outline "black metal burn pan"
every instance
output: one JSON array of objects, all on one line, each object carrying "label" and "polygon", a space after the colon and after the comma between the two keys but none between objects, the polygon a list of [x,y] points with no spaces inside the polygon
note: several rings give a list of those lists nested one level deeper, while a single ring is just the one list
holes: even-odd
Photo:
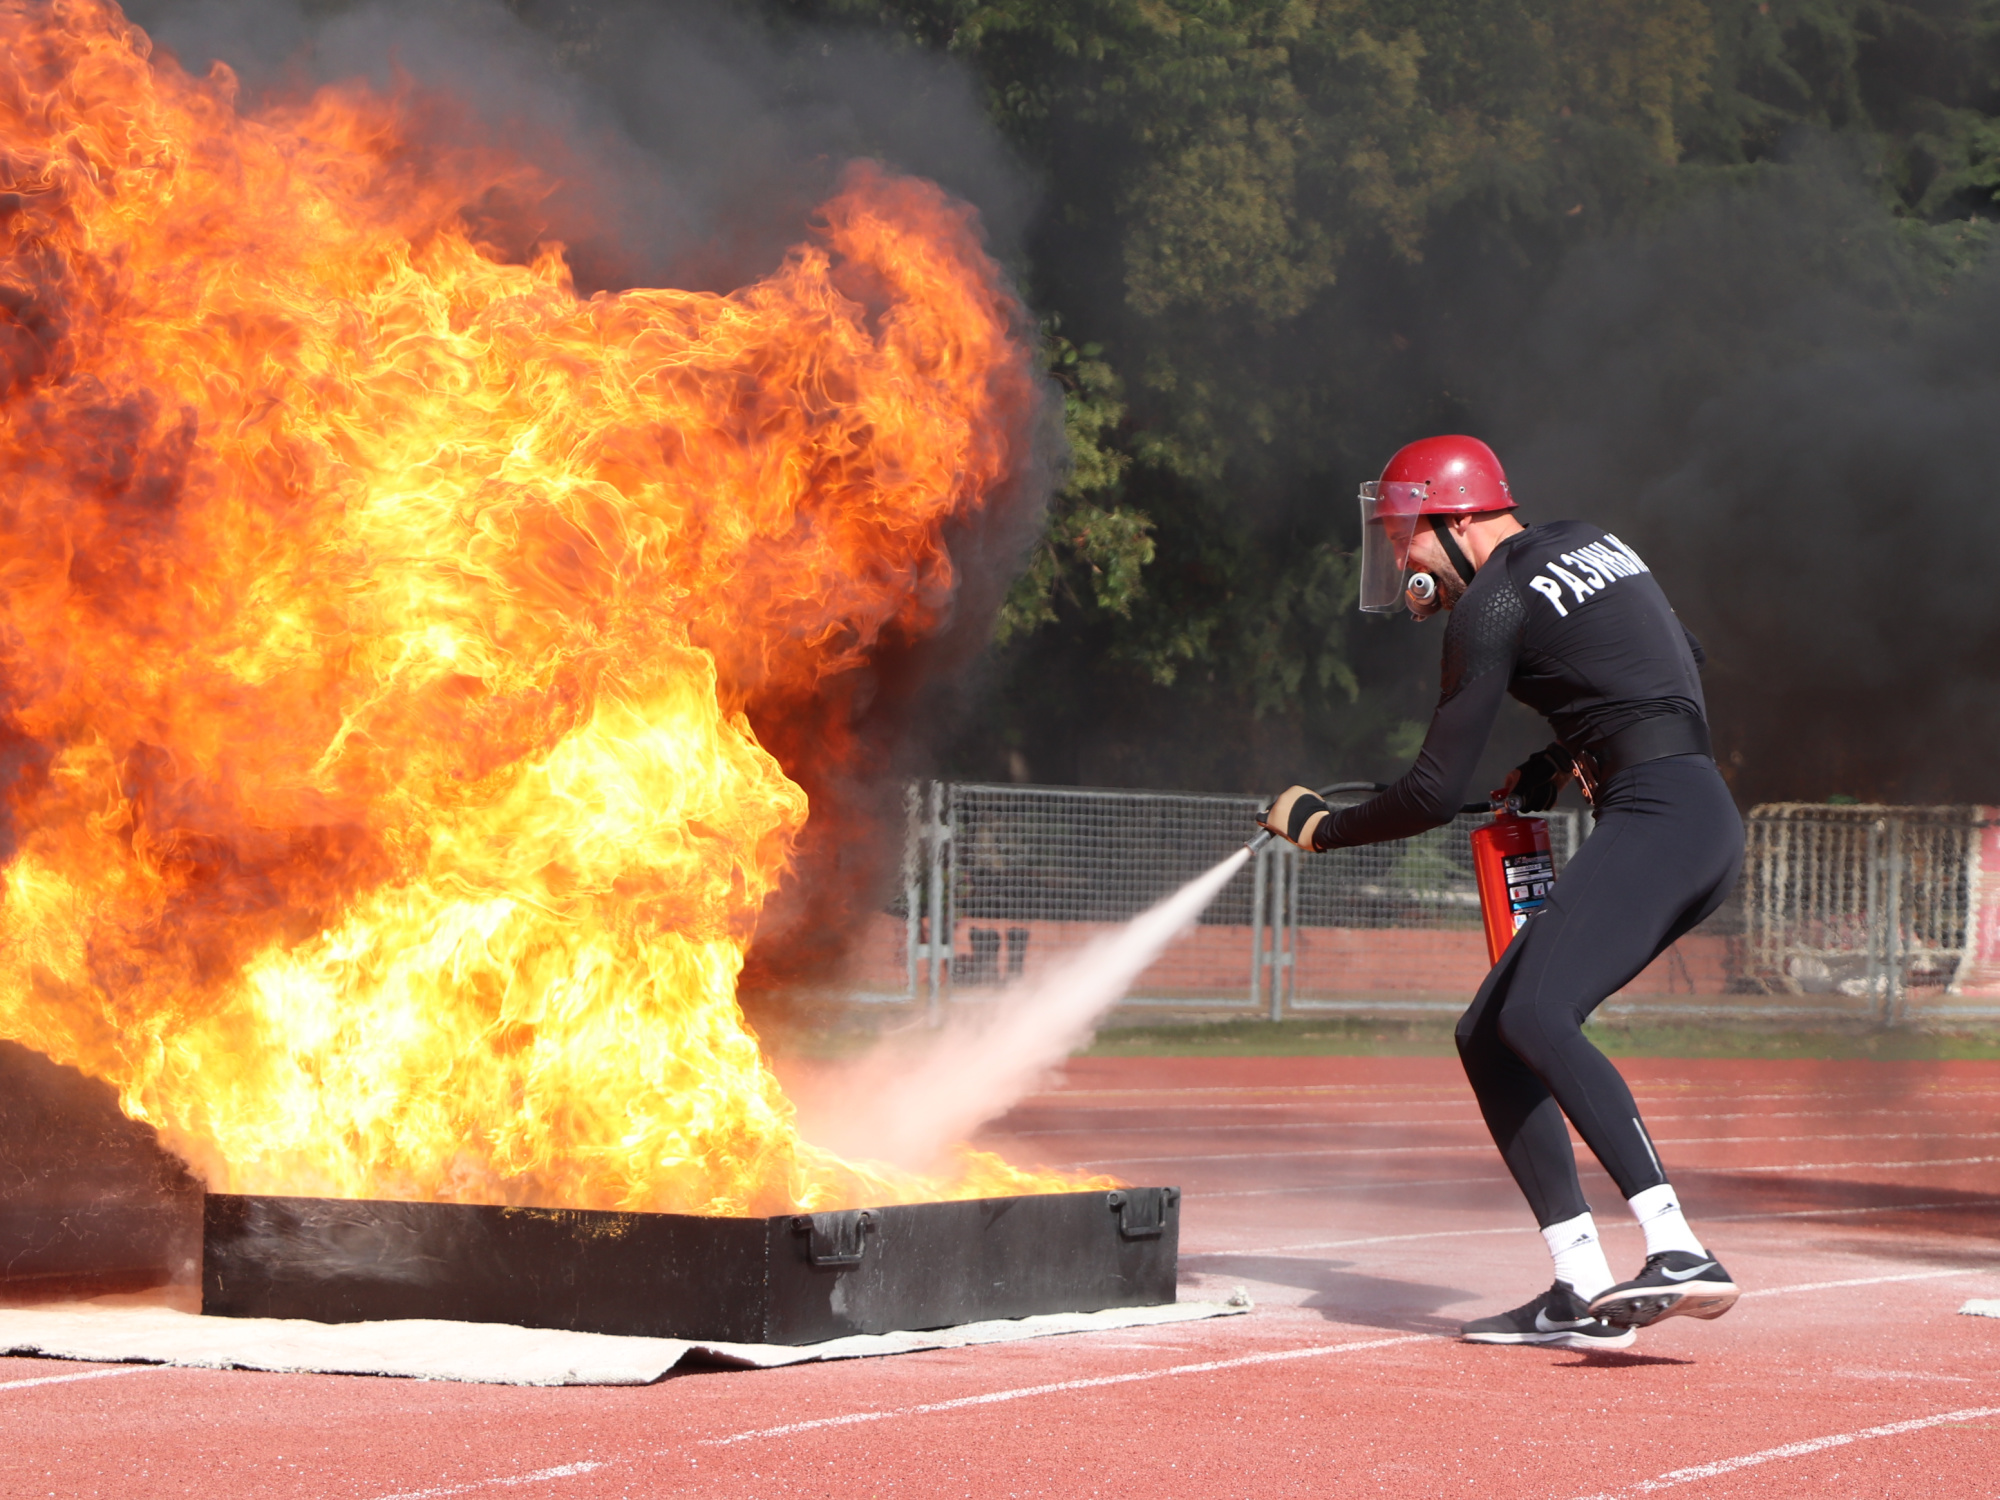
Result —
[{"label": "black metal burn pan", "polygon": [[217,1316],[300,1318],[332,1323],[385,1319],[430,1318],[693,1340],[796,1345],[856,1334],[937,1328],[984,1320],[1171,1303],[1176,1295],[1179,1189],[1157,1187],[918,1204],[766,1218],[732,1218],[424,1203],[210,1194],[204,1206],[203,1312]]}]

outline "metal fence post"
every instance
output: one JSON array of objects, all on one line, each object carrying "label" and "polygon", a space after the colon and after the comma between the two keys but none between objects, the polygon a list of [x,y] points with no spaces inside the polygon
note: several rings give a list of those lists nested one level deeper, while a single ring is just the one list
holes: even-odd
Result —
[{"label": "metal fence post", "polygon": [[1903,823],[1892,818],[1888,822],[1887,845],[1887,891],[1885,904],[1887,921],[1884,937],[1887,973],[1883,999],[1882,1024],[1891,1027],[1898,1024],[1902,987],[1902,929],[1903,925],[1902,870]]},{"label": "metal fence post", "polygon": [[939,837],[942,896],[942,929],[939,949],[942,972],[938,1021],[942,1023],[944,1003],[952,998],[955,986],[956,911],[955,848],[954,823],[956,808],[953,783],[940,783]]},{"label": "metal fence post", "polygon": [[[1878,1004],[1880,978],[1877,949],[1878,921],[1876,893],[1879,823],[1869,823],[1865,832],[1861,879],[1864,966],[1863,979],[1863,992],[1872,1007]],[[1774,951],[1782,952],[1784,938],[1781,931]]]},{"label": "metal fence post", "polygon": [[1285,1001],[1284,986],[1289,893],[1294,883],[1290,878],[1289,846],[1274,845],[1270,846],[1272,859],[1269,901],[1268,1019],[1275,1023],[1283,1019]]},{"label": "metal fence post", "polygon": [[1280,1021],[1298,993],[1298,890],[1306,856],[1299,850],[1286,846],[1284,857],[1288,863],[1284,885],[1284,1005],[1280,1011]]},{"label": "metal fence post", "polygon": [[906,924],[906,1002],[914,1005],[919,997],[919,974],[923,936],[920,887],[924,846],[922,786],[912,781],[905,788],[906,833],[902,868]]},{"label": "metal fence post", "polygon": [[1269,844],[1252,855],[1251,957],[1249,1002],[1253,1012],[1262,1006],[1264,999],[1264,934],[1266,911],[1266,862],[1271,850]]},{"label": "metal fence post", "polygon": [[924,945],[927,1021],[933,1028],[942,1024],[945,985],[948,971],[941,967],[949,962],[950,939],[945,922],[945,845],[948,831],[944,822],[945,808],[943,782],[931,781],[926,788],[926,815],[924,832],[927,864],[926,897],[927,936]]}]

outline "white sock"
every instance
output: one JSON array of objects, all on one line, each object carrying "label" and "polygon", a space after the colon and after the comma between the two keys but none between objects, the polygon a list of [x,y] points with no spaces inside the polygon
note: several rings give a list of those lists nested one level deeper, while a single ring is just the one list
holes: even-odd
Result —
[{"label": "white sock", "polygon": [[1646,1252],[1649,1257],[1666,1251],[1682,1251],[1703,1257],[1707,1253],[1688,1225],[1671,1184],[1664,1183],[1633,1195],[1627,1202],[1645,1237]]},{"label": "white sock", "polygon": [[1556,1278],[1569,1284],[1579,1298],[1586,1302],[1615,1283],[1602,1248],[1592,1215],[1587,1211],[1568,1220],[1543,1228],[1541,1232],[1554,1262]]}]

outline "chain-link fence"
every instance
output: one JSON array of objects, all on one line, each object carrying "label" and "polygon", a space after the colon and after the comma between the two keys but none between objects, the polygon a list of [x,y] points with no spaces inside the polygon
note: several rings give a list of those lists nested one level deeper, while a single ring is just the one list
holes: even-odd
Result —
[{"label": "chain-link fence", "polygon": [[2000,896],[2000,890],[1982,880],[1982,830],[1993,826],[1986,809],[1970,806],[1918,807],[1770,804],[1754,809],[1748,821],[1743,978],[1762,992],[1816,997],[1817,1008],[1849,1011],[1892,1026],[1931,1013],[1980,1012],[1976,1001],[1991,982],[1979,970],[1976,936],[1981,900]]},{"label": "chain-link fence", "polygon": [[[913,820],[900,913],[905,923],[910,995],[936,1005],[954,991],[967,999],[1011,979],[1024,978],[1121,924],[1214,865],[1246,841],[1258,803],[1252,798],[1001,785],[933,784],[912,794]],[[1178,939],[1143,978],[1135,994],[1158,1003],[1224,1004],[1247,995],[1250,981],[1250,883],[1246,874],[1232,880],[1192,932]],[[932,942],[932,930],[949,935],[947,942]]]},{"label": "chain-link fence", "polygon": [[[1243,846],[1261,802],[1252,797],[1003,785],[933,783],[913,789],[903,894],[893,913],[901,925],[902,998],[936,1008],[1027,977],[1136,915]],[[1132,989],[1128,1005],[1236,1009],[1272,1016],[1306,1009],[1461,1005],[1487,967],[1468,838],[1484,818],[1466,815],[1414,840],[1306,858],[1284,843],[1268,843],[1227,885],[1192,930],[1175,941]],[[1548,817],[1558,870],[1581,837],[1576,813],[1558,811]],[[889,975],[885,941],[874,943],[877,992]]]},{"label": "chain-link fence", "polygon": [[[1612,1016],[1643,1006],[1684,1011],[1855,1018],[1885,1024],[2000,1015],[2000,823],[1994,809],[1773,804],[1749,814],[1745,875],[1730,903],[1665,953],[1605,1009]],[[1238,849],[1250,833],[1259,799],[1241,796],[934,782],[911,788],[903,892],[864,938],[850,988],[871,998],[928,1009],[994,997],[1126,921]],[[1281,842],[1266,845],[1135,985],[1126,1005],[1272,1015],[1331,1010],[1384,1013],[1462,1008],[1488,968],[1468,840],[1476,814],[1411,840],[1306,857]],[[1558,871],[1587,834],[1587,816],[1562,810],[1547,817]]]},{"label": "chain-link fence", "polygon": [[[1886,1024],[2000,1016],[2000,821],[1994,809],[1772,804],[1750,811],[1744,878],[1729,903],[1664,954],[1605,1009],[1611,1015],[1646,1006],[1778,1016],[1842,1016]],[[910,824],[901,897],[864,937],[851,989],[872,998],[940,1012],[947,1004],[994,997],[1146,909],[1243,845],[1258,797],[929,782],[909,789]],[[1457,1010],[1487,973],[1469,837],[1483,818],[1463,815],[1419,838],[1305,857],[1283,842],[1267,843],[1131,990],[1128,1007],[1213,1009],[1275,1017],[1315,1010]],[[1547,816],[1558,871],[1588,833],[1588,813]]]},{"label": "chain-link fence", "polygon": [[[1263,943],[1254,943],[1264,982],[1254,1002],[1273,1018],[1289,1011],[1462,1008],[1488,969],[1486,942],[1473,870],[1470,834],[1489,819],[1463,813],[1444,826],[1407,840],[1304,856],[1290,845],[1272,843],[1261,853]],[[1545,815],[1558,874],[1581,843],[1580,817],[1562,809]]]}]

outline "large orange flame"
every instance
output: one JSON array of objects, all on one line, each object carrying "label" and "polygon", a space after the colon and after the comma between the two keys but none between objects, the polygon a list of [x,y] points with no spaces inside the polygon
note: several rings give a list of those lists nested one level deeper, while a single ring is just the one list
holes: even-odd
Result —
[{"label": "large orange flame", "polygon": [[808,810],[804,794],[752,732],[745,705],[805,701],[889,632],[916,637],[937,626],[955,586],[942,528],[980,505],[1024,463],[1035,394],[1018,314],[966,211],[930,185],[859,168],[775,274],[730,296],[646,290],[579,298],[558,247],[509,265],[473,242],[460,209],[494,190],[533,196],[533,172],[498,152],[419,150],[400,104],[354,86],[240,113],[227,69],[191,79],[102,0],[0,2],[0,684],[11,831],[0,910],[0,1032],[104,1078],[220,1189],[734,1213],[1058,1186],[971,1151],[948,1181],[844,1162],[803,1142],[734,1000],[748,939]]}]

